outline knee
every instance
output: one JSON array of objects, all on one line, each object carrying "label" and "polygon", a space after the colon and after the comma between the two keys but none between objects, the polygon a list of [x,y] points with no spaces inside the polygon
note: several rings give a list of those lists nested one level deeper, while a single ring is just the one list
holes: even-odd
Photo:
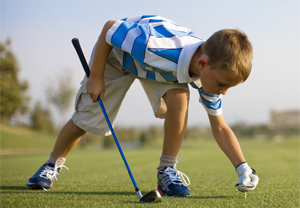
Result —
[{"label": "knee", "polygon": [[67,124],[66,126],[69,130],[69,132],[73,135],[77,137],[80,137],[84,135],[85,133],[86,135],[86,131],[85,131],[77,126],[71,119]]},{"label": "knee", "polygon": [[186,112],[188,108],[189,100],[190,95],[188,90],[180,89],[172,89],[168,91],[167,91],[163,98],[164,98],[165,101],[167,106],[168,111],[171,110],[179,111],[183,111]]}]

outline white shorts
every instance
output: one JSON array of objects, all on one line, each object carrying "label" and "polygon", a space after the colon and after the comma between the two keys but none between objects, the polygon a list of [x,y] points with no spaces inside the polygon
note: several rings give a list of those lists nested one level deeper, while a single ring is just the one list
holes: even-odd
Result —
[{"label": "white shorts", "polygon": [[[122,102],[130,86],[137,77],[124,70],[118,61],[117,61],[111,54],[107,60],[104,79],[105,81],[105,94],[103,100],[103,104],[110,120],[113,125]],[[111,133],[101,109],[101,108],[98,102],[93,103],[88,93],[87,95],[86,87],[87,77],[85,77],[77,94],[75,102],[75,112],[71,119],[77,126],[86,131],[98,135],[110,135]],[[159,118],[164,118],[167,111],[167,107],[162,97],[163,97],[166,92],[171,89],[182,89],[189,90],[187,84],[171,83],[165,83],[139,78],[140,81],[144,89],[151,104],[155,116]]]}]

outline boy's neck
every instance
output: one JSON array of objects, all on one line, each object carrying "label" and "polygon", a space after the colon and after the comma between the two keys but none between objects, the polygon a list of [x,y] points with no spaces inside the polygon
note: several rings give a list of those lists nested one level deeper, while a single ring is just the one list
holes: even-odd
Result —
[{"label": "boy's neck", "polygon": [[197,75],[200,76],[199,71],[198,65],[198,61],[200,58],[202,54],[201,51],[201,44],[197,49],[193,56],[192,57],[189,68],[189,74],[192,78],[193,75]]}]

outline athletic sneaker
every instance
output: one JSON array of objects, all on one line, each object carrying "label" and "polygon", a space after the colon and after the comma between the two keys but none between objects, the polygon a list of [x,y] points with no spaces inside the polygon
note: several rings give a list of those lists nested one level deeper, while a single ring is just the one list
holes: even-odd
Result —
[{"label": "athletic sneaker", "polygon": [[50,163],[45,164],[42,166],[40,168],[28,181],[26,184],[27,185],[34,189],[43,189],[46,191],[50,189],[53,185],[54,180],[57,180],[57,177],[61,171],[63,167],[67,169],[69,169],[67,167],[63,165],[66,159],[64,158],[58,158],[55,164],[54,165]]},{"label": "athletic sneaker", "polygon": [[159,171],[157,175],[158,181],[158,186],[157,190],[159,191],[161,195],[169,196],[170,197],[174,197],[178,196],[179,197],[190,196],[190,191],[188,187],[186,186],[190,185],[190,181],[186,174],[183,173],[179,171],[174,167],[167,167],[163,170]]}]

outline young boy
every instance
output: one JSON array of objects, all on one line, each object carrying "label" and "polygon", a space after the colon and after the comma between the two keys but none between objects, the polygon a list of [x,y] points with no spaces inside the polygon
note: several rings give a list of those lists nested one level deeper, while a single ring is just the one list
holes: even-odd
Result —
[{"label": "young boy", "polygon": [[187,123],[189,93],[188,84],[199,91],[200,96],[199,100],[207,111],[211,126],[212,132],[218,144],[237,170],[239,183],[235,186],[242,192],[252,191],[259,181],[254,170],[249,167],[243,155],[236,137],[226,123],[222,115],[221,96],[226,94],[228,89],[237,85],[247,79],[250,73],[252,65],[252,47],[245,34],[238,30],[222,30],[215,33],[206,41],[202,40],[190,29],[183,27],[168,19],[154,15],[145,15],[137,17],[126,18],[118,21],[108,21],[105,25],[93,50],[90,62],[91,70],[89,80],[85,76],[76,98],[75,112],[71,119],[61,130],[49,159],[26,184],[32,188],[48,190],[52,187],[54,181],[64,166],[65,159],[70,152],[84,134],[88,132],[99,135],[109,135],[110,131],[97,100],[98,95],[102,99],[110,119],[113,123],[126,93],[135,78],[139,79],[149,99],[156,117],[165,119],[164,127],[165,133],[160,163],[157,169],[158,190],[167,196],[190,196],[190,191],[187,187],[187,182],[180,177],[187,176],[176,169],[177,157],[184,135]]}]

